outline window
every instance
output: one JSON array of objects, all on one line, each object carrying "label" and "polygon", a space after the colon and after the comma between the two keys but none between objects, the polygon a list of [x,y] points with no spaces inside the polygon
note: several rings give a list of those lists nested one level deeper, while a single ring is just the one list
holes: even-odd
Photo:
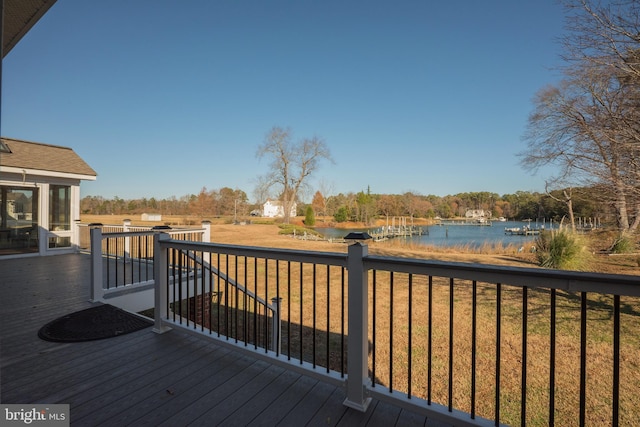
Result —
[{"label": "window", "polygon": [[50,185],[49,198],[49,231],[56,231],[71,230],[71,188],[68,186]]},{"label": "window", "polygon": [[0,140],[0,153],[11,153],[11,151],[4,141]]}]

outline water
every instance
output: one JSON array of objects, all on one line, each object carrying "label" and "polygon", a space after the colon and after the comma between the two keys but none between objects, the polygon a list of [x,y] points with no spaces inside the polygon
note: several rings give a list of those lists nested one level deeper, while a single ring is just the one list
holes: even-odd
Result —
[{"label": "water", "polygon": [[[542,224],[514,221],[499,222],[495,220],[491,226],[453,225],[439,225],[423,226],[424,235],[405,238],[396,238],[395,241],[406,241],[407,243],[449,247],[456,246],[467,246],[475,248],[488,244],[514,245],[527,248],[534,244],[535,236],[529,236],[509,235],[505,234],[505,228],[531,226],[531,228],[538,228],[543,226]],[[363,231],[374,232],[375,228],[357,229],[315,228],[327,238],[341,238],[353,231]],[[549,228],[548,222],[545,227]]]}]

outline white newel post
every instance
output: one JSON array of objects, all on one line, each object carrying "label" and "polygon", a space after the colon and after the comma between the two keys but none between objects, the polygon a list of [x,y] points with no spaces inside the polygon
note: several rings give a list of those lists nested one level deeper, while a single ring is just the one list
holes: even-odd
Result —
[{"label": "white newel post", "polygon": [[211,221],[207,220],[203,220],[202,223],[202,227],[204,231],[202,239],[203,242],[207,243],[211,242]]},{"label": "white newel post", "polygon": [[168,249],[165,247],[161,247],[160,242],[166,240],[172,239],[169,234],[162,232],[156,232],[154,235],[154,295],[154,316],[155,324],[152,330],[156,333],[163,333],[168,331],[172,328],[163,325],[162,320],[167,318],[168,310],[168,299],[167,295],[168,285],[168,278],[167,274],[168,268]]},{"label": "white newel post", "polygon": [[[128,264],[131,260],[131,240],[129,236],[125,236],[124,253],[124,262]],[[130,231],[131,221],[130,219],[124,219],[123,222],[123,232],[127,233],[128,232]]]},{"label": "white newel post", "polygon": [[354,409],[365,412],[372,398],[366,396],[366,389],[365,385],[368,380],[368,273],[363,266],[363,257],[368,256],[368,246],[358,242],[349,246],[347,263],[348,277],[348,348],[349,352],[347,366],[347,396],[343,404]]},{"label": "white newel post", "polygon": [[102,224],[93,223],[88,225],[90,232],[91,271],[90,301],[93,302],[101,301],[103,296],[103,274],[102,251]]}]

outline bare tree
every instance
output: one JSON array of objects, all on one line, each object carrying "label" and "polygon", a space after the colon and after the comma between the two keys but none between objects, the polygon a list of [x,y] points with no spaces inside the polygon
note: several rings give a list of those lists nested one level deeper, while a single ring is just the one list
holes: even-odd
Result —
[{"label": "bare tree", "polygon": [[545,186],[545,193],[552,199],[557,202],[566,204],[572,231],[576,231],[574,210],[573,207],[573,188],[563,189],[562,191],[563,197],[562,199],[558,197],[554,196],[548,188],[548,182]]},{"label": "bare tree", "polygon": [[316,171],[322,159],[332,160],[329,149],[324,141],[317,137],[303,139],[297,143],[293,143],[291,130],[278,127],[274,127],[267,134],[263,143],[258,147],[257,154],[258,158],[267,157],[271,160],[269,172],[258,181],[270,188],[276,187],[279,193],[284,212],[284,220],[287,224],[290,219],[290,211],[299,194],[305,187],[308,177]]},{"label": "bare tree", "polygon": [[542,89],[534,98],[534,112],[530,115],[527,132],[524,138],[528,146],[521,156],[524,169],[535,170],[541,166],[552,164],[559,167],[559,174],[550,180],[557,185],[577,184],[609,188],[606,194],[610,197],[603,203],[610,203],[616,211],[618,228],[623,233],[635,231],[640,223],[640,207],[638,190],[640,182],[640,68],[640,38],[639,34],[640,10],[638,0],[611,1],[604,7],[587,0],[565,0],[568,13],[568,34],[564,41],[566,66],[562,69],[565,77],[558,86]]}]

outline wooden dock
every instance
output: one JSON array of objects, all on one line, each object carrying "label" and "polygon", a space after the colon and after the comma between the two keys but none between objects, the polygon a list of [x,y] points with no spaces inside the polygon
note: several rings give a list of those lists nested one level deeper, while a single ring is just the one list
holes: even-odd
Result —
[{"label": "wooden dock", "polygon": [[423,227],[415,226],[406,226],[404,227],[381,227],[377,229],[370,231],[369,233],[372,237],[374,241],[380,241],[389,239],[393,238],[404,237],[408,237],[424,235],[428,235],[428,229]]},{"label": "wooden dock", "polygon": [[440,226],[492,226],[492,222],[487,220],[486,221],[468,220],[440,220],[434,224]]},{"label": "wooden dock", "polygon": [[391,224],[387,218],[387,225],[369,231],[369,233],[372,237],[374,241],[381,241],[393,238],[418,236],[423,235],[428,235],[428,228],[420,226],[414,226],[412,218],[404,217],[391,217]]},{"label": "wooden dock", "polygon": [[541,230],[542,229],[534,228],[530,228],[526,226],[524,227],[505,227],[505,234],[510,235],[531,236],[540,234]]}]

